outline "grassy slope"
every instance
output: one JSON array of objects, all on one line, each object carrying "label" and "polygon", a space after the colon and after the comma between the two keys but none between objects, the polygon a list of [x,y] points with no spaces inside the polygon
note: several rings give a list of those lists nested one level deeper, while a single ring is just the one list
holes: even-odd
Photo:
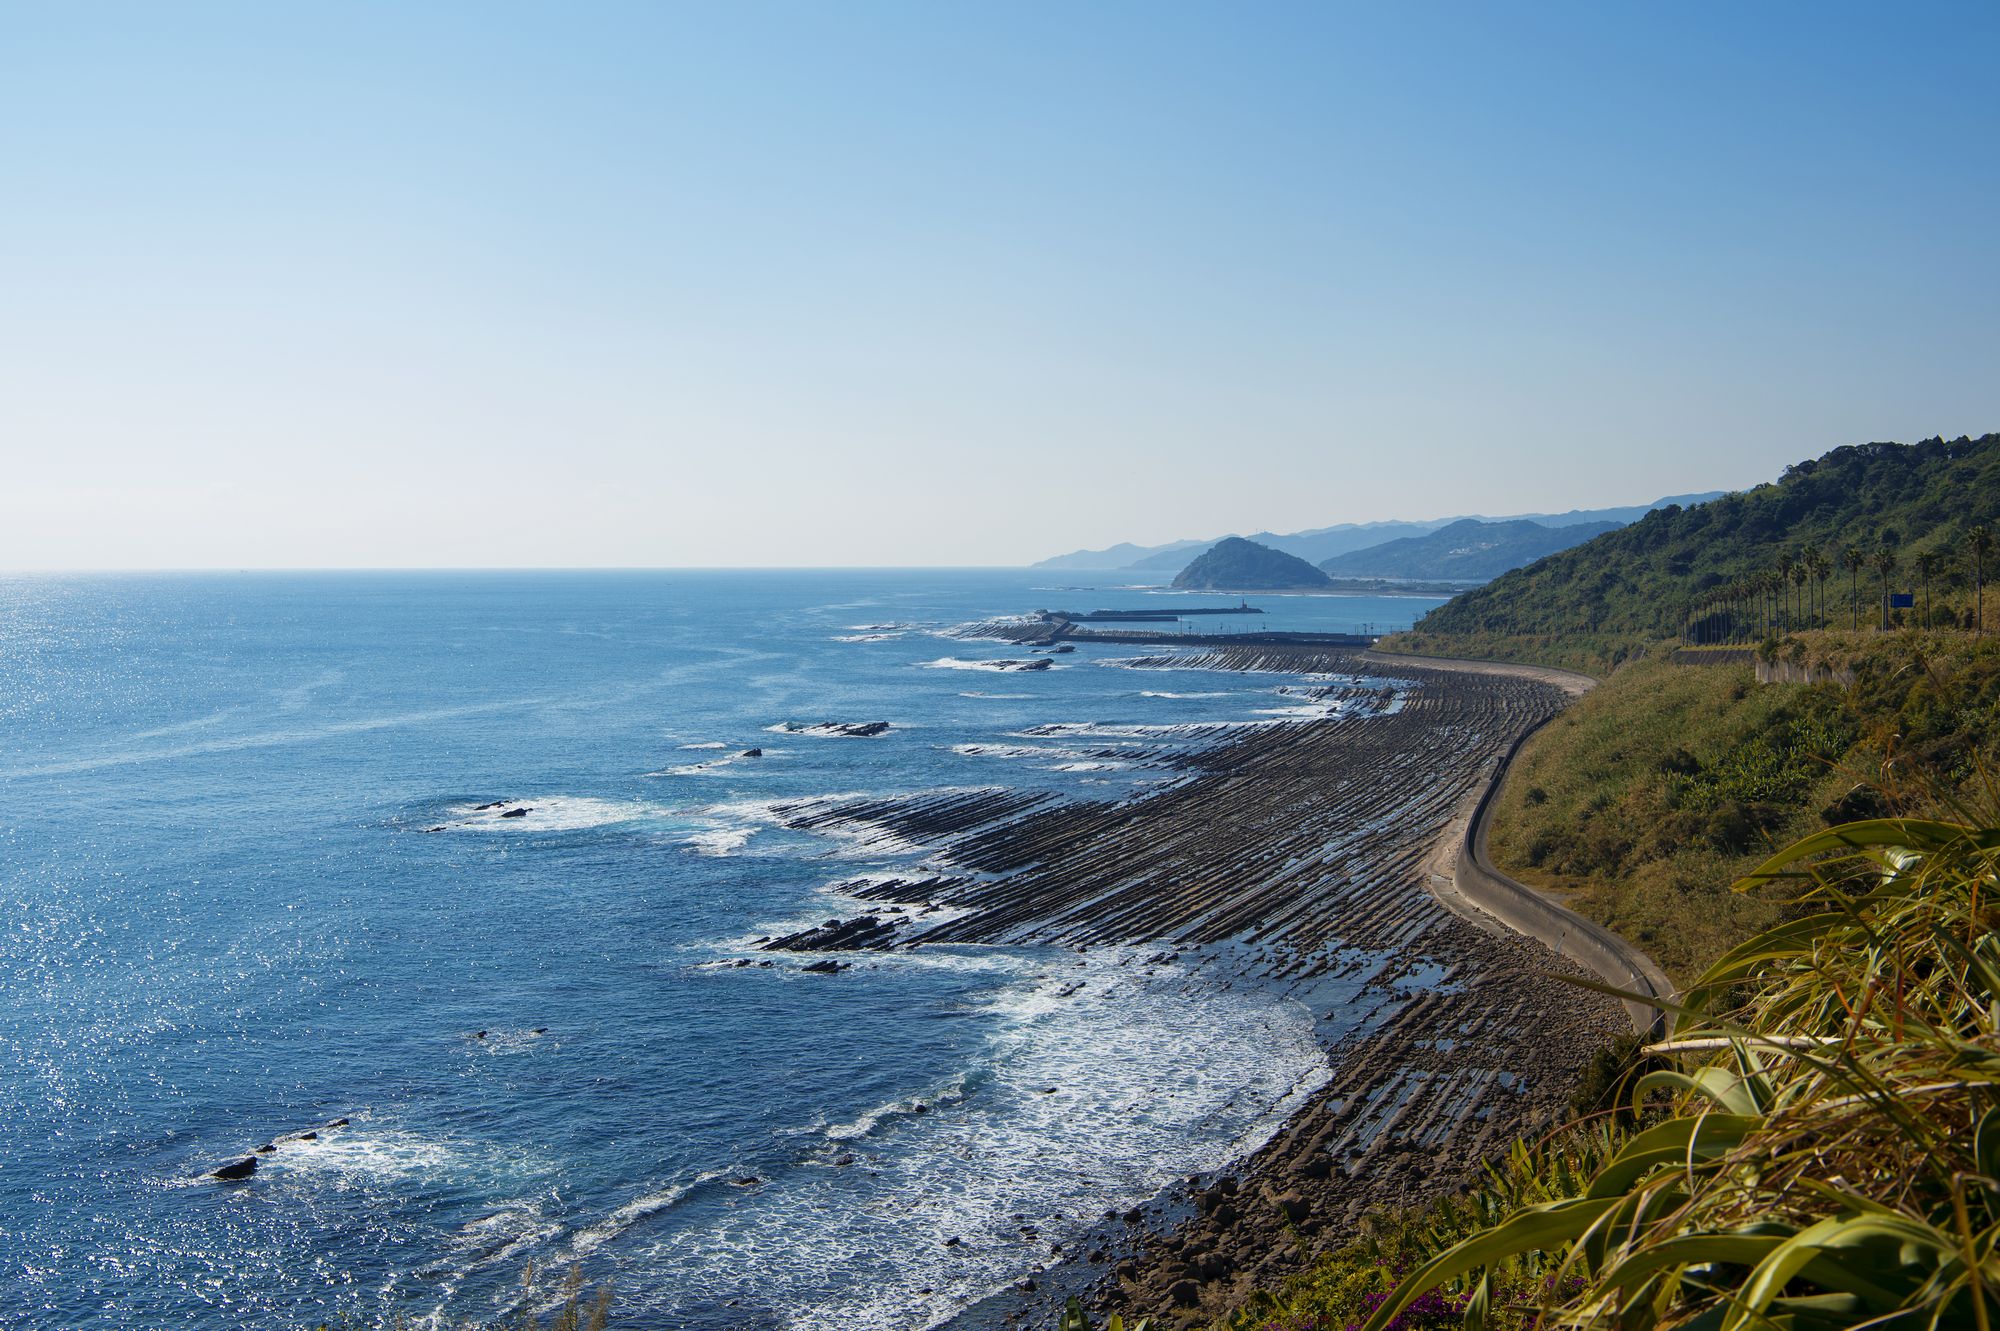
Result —
[{"label": "grassy slope", "polygon": [[1886,636],[1811,633],[1795,640],[1802,656],[1853,672],[1854,686],[1755,683],[1750,665],[1685,666],[1657,654],[1628,664],[1554,721],[1525,748],[1496,802],[1489,844],[1497,865],[1527,883],[1564,895],[1572,907],[1641,944],[1676,978],[1688,978],[1741,938],[1774,922],[1781,908],[1775,901],[1734,894],[1730,886],[1774,848],[1832,822],[1890,810],[1933,813],[1950,798],[1989,803],[1980,771],[2000,750],[2000,638],[1906,633]]},{"label": "grassy slope", "polygon": [[[1556,719],[1524,749],[1494,806],[1489,846],[1496,865],[1526,883],[1558,894],[1573,908],[1613,929],[1648,951],[1677,980],[1685,979],[1735,941],[1774,922],[1776,906],[1728,890],[1774,846],[1820,824],[1814,811],[1830,803],[1846,783],[1813,756],[1844,756],[1852,729],[1839,724],[1839,707],[1804,687],[1758,687],[1749,666],[1690,668],[1655,659],[1632,663]],[[1831,740],[1800,752],[1772,751],[1769,735],[1794,744],[1801,720],[1832,713]]]}]

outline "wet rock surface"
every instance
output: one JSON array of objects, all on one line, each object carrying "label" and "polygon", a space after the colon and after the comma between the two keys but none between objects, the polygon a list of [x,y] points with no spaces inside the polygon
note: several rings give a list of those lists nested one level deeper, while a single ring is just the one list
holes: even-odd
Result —
[{"label": "wet rock surface", "polygon": [[1401,705],[1257,731],[1190,756],[1186,778],[1130,802],[1097,804],[993,792],[984,800],[963,793],[813,812],[946,846],[949,860],[969,872],[928,881],[924,898],[951,913],[859,947],[957,943],[1098,945],[1160,942],[1190,963],[1227,954],[1234,983],[1267,985],[1307,1002],[1320,980],[1358,981],[1375,1018],[1361,1026],[1327,1021],[1330,1079],[1266,1144],[1220,1179],[1192,1180],[1100,1223],[1073,1255],[1036,1274],[1037,1290],[1011,1289],[953,1319],[955,1331],[1052,1324],[1070,1293],[1097,1309],[1152,1316],[1173,1327],[1201,1324],[1351,1238],[1366,1211],[1417,1203],[1458,1188],[1513,1139],[1560,1120],[1578,1068],[1626,1022],[1617,1004],[1557,977],[1585,974],[1536,943],[1453,916],[1428,889],[1436,853],[1465,802],[1516,738],[1567,703],[1563,690],[1534,678],[1399,665],[1391,673],[1343,654],[1257,645],[1206,652],[1220,668],[1395,674]]}]

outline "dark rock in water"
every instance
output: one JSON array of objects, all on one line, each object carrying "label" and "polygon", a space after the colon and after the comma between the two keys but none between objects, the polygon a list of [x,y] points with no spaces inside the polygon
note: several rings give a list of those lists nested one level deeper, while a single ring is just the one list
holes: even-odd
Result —
[{"label": "dark rock in water", "polygon": [[744,750],[739,756],[746,758],[760,758],[764,755],[761,747]]},{"label": "dark rock in water", "polygon": [[943,1245],[948,1248],[962,1246],[962,1239],[958,1236],[950,1236],[944,1240]]},{"label": "dark rock in water", "polygon": [[277,1149],[276,1143],[267,1143],[255,1149],[257,1154],[262,1155],[274,1154]]},{"label": "dark rock in water", "polygon": [[538,1027],[531,1030],[530,1034],[537,1036],[545,1035],[549,1028],[545,1027]]},{"label": "dark rock in water", "polygon": [[1127,1224],[1138,1224],[1144,1216],[1140,1207],[1134,1206],[1122,1213],[1122,1220]]},{"label": "dark rock in water", "polygon": [[500,800],[478,805],[473,808],[475,812],[485,811],[503,807],[509,802],[505,800]]},{"label": "dark rock in water", "polygon": [[852,950],[887,945],[893,938],[901,922],[884,920],[872,913],[844,922],[836,918],[827,920],[824,925],[811,928],[765,943],[765,950],[802,951]]},{"label": "dark rock in water", "polygon": [[319,1136],[318,1132],[314,1131],[306,1131],[297,1135],[296,1140],[305,1141],[314,1141],[318,1140]]},{"label": "dark rock in water", "polygon": [[448,830],[447,825],[436,825],[422,829],[424,833],[440,833]]},{"label": "dark rock in water", "polygon": [[328,1129],[339,1128],[343,1128],[350,1125],[350,1119],[346,1117],[341,1117],[331,1121],[325,1125]]},{"label": "dark rock in water", "polygon": [[469,1038],[473,1040],[482,1040],[486,1039],[488,1032],[483,1029],[469,1034]]},{"label": "dark rock in water", "polygon": [[527,813],[531,811],[531,806],[524,806],[506,810],[499,816],[504,819],[519,818],[525,817]]},{"label": "dark rock in water", "polygon": [[730,1179],[731,1186],[748,1187],[760,1185],[763,1181],[760,1177],[752,1175]]},{"label": "dark rock in water", "polygon": [[1038,1289],[1037,1281],[1031,1276],[1017,1281],[1015,1288],[1023,1292],[1032,1293]]},{"label": "dark rock in water", "polygon": [[825,722],[805,724],[788,721],[783,723],[783,729],[788,733],[843,737],[874,737],[886,732],[891,728],[887,721],[874,721],[862,723]]},{"label": "dark rock in water", "polygon": [[851,1153],[842,1153],[840,1156],[836,1157],[832,1163],[836,1166],[842,1167],[852,1165],[856,1159],[855,1155]]},{"label": "dark rock in water", "polygon": [[841,962],[828,958],[807,965],[801,968],[804,973],[825,974],[837,974],[844,968]]},{"label": "dark rock in water", "polygon": [[912,1113],[921,1115],[929,1112],[930,1106],[923,1102],[917,1102],[913,1107]]},{"label": "dark rock in water", "polygon": [[221,1166],[211,1172],[209,1177],[225,1181],[236,1181],[251,1177],[257,1171],[258,1161],[254,1155]]}]

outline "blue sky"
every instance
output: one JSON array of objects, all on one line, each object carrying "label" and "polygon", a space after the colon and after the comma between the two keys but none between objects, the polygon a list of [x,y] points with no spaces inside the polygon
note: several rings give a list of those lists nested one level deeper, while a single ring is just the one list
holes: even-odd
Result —
[{"label": "blue sky", "polygon": [[2000,45],[2000,5],[1123,4],[35,5],[0,4],[0,567],[1017,564],[1074,547],[1386,518],[1592,507],[1750,483],[1841,443],[2000,430],[2000,113],[1988,86]]}]

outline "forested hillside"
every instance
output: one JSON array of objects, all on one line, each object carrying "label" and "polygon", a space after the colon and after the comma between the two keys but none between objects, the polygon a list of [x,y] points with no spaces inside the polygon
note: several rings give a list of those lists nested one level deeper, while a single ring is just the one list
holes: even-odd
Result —
[{"label": "forested hillside", "polygon": [[1847,446],[1789,468],[1778,481],[1687,508],[1663,507],[1635,523],[1513,571],[1430,612],[1416,628],[1433,650],[1448,647],[1448,640],[1531,636],[1597,640],[1642,640],[1680,633],[1689,617],[1733,596],[1761,596],[1760,583],[1802,559],[1811,571],[1788,594],[1788,623],[1869,621],[1885,585],[1897,591],[1929,590],[1934,603],[1957,609],[1969,596],[1973,529],[2000,516],[2000,433],[1981,437]]}]

